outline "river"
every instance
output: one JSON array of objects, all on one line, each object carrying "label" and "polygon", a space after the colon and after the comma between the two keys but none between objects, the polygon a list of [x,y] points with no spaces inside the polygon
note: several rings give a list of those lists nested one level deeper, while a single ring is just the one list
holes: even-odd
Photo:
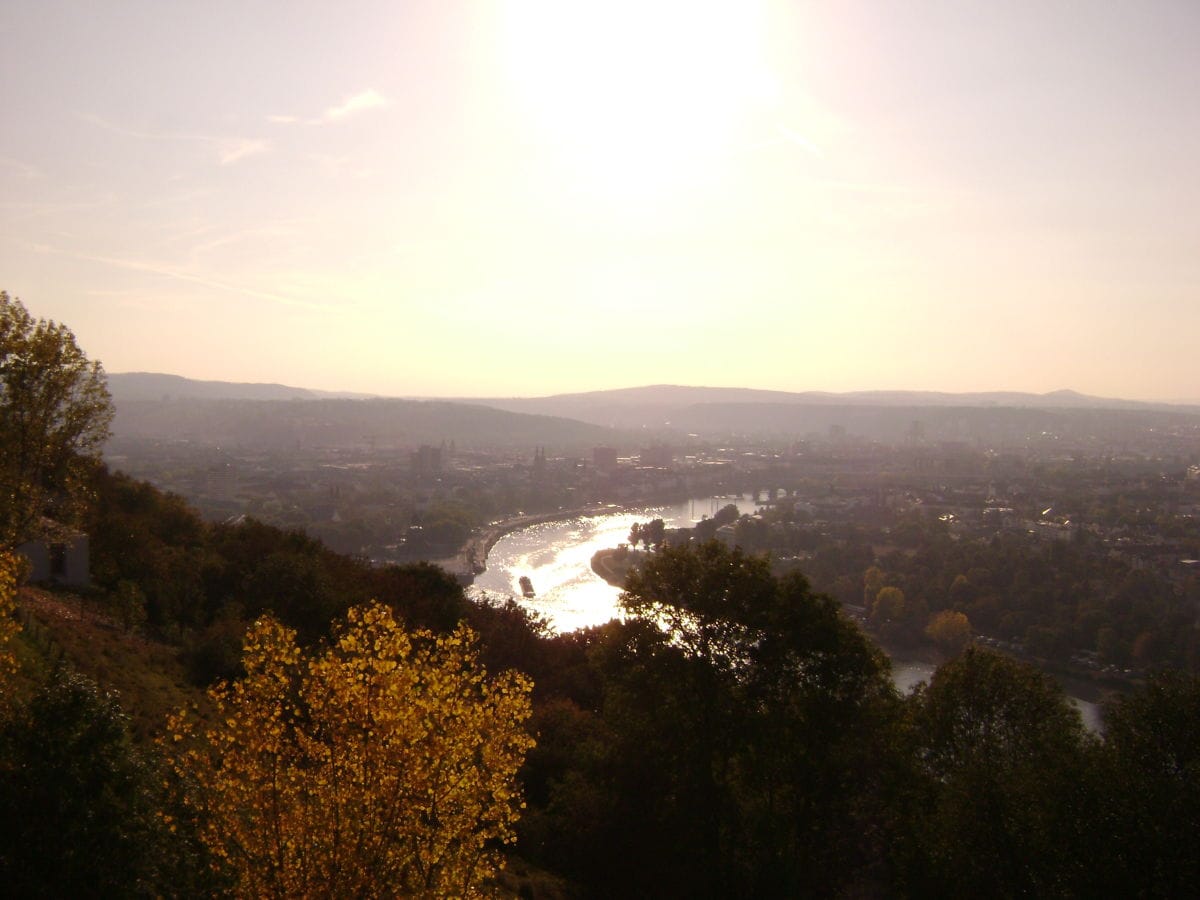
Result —
[{"label": "river", "polygon": [[[570,631],[606,622],[620,615],[617,601],[620,591],[594,574],[589,563],[596,552],[627,541],[632,524],[662,518],[668,528],[688,527],[732,502],[745,514],[756,510],[753,498],[715,497],[668,505],[622,510],[595,516],[576,517],[529,526],[507,534],[497,542],[487,556],[487,570],[476,577],[471,593],[510,595],[527,608],[545,617],[555,631]],[[935,668],[927,663],[893,658],[893,679],[901,691],[908,692],[919,682],[928,680]],[[1097,704],[1069,695],[1089,730],[1101,730],[1101,713]],[[536,595],[531,599],[523,599],[519,581],[522,576],[530,577]]]},{"label": "river", "polygon": [[[570,631],[608,621],[619,615],[617,601],[620,591],[594,574],[589,563],[596,552],[627,541],[632,524],[662,518],[668,528],[688,527],[731,502],[743,513],[753,513],[756,508],[752,498],[718,497],[664,506],[650,506],[592,516],[582,516],[529,526],[507,534],[496,543],[487,555],[487,569],[475,578],[474,587],[493,594],[512,595],[530,609],[545,617],[556,631]],[[521,575],[530,577],[536,597],[524,600],[519,583]]]}]

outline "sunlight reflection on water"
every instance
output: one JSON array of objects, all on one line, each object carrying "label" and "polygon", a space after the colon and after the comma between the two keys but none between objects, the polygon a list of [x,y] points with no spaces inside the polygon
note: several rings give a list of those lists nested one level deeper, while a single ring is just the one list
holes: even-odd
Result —
[{"label": "sunlight reflection on water", "polygon": [[[512,532],[499,540],[487,557],[487,570],[476,578],[475,585],[487,592],[513,596],[522,605],[546,617],[555,631],[568,631],[603,623],[619,616],[617,601],[619,590],[603,581],[591,570],[590,561],[595,552],[627,542],[632,524],[662,517],[668,528],[688,526],[728,503],[735,503],[741,512],[754,512],[753,499],[723,498],[702,498],[668,506],[656,506],[534,525]],[[524,599],[518,581],[523,574],[531,579],[536,595],[533,599]]]},{"label": "sunlight reflection on water", "polygon": [[[564,632],[601,624],[620,616],[617,600],[620,592],[591,571],[590,561],[595,552],[627,542],[632,524],[662,518],[668,528],[688,526],[732,501],[744,513],[755,512],[753,499],[704,498],[668,506],[656,506],[534,525],[512,532],[499,540],[487,557],[487,570],[476,578],[474,586],[488,593],[514,597],[518,603],[546,618],[554,631]],[[928,681],[934,667],[925,663],[894,660],[893,679],[902,692],[908,693],[919,681]],[[1068,699],[1079,709],[1087,727],[1096,732],[1101,728],[1101,712],[1097,705],[1073,696]],[[537,596],[529,599],[524,598],[518,581],[523,574],[530,577]]]}]

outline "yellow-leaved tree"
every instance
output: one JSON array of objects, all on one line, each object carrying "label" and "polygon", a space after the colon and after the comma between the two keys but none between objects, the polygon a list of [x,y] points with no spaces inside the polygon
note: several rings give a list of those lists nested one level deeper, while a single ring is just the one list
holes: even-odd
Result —
[{"label": "yellow-leaved tree", "polygon": [[14,618],[17,577],[20,563],[14,554],[0,551],[0,701],[12,695],[9,686],[17,667],[15,658],[8,646],[12,639],[19,630],[19,626]]},{"label": "yellow-leaved tree", "polygon": [[926,635],[945,652],[952,657],[960,653],[971,643],[972,633],[971,626],[968,618],[964,613],[951,610],[945,610],[932,617],[925,630]]},{"label": "yellow-leaved tree", "polygon": [[243,679],[209,690],[217,711],[214,725],[206,728],[185,713],[171,719],[165,743],[175,744],[174,766],[187,790],[185,801],[196,813],[202,842],[232,873],[240,896],[479,896],[502,864],[499,845],[514,841],[513,827],[523,806],[515,775],[533,741],[524,728],[530,713],[530,680],[517,672],[488,677],[476,656],[473,633],[464,626],[447,636],[405,632],[386,606],[375,603],[350,610],[331,647],[310,657],[299,649],[293,632],[268,617],[254,624],[246,636]]}]

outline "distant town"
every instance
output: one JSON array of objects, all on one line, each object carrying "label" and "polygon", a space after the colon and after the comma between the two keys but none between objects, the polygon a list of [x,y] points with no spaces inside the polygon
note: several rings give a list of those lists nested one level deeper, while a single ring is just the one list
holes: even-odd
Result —
[{"label": "distant town", "polygon": [[[1192,409],[983,406],[794,405],[826,427],[784,437],[777,405],[748,402],[713,419],[762,417],[759,432],[673,435],[669,429],[608,428],[577,421],[530,416],[463,427],[463,416],[499,414],[477,404],[434,403],[450,437],[408,444],[403,435],[404,407],[372,407],[371,400],[265,400],[162,398],[123,401],[117,384],[117,432],[108,449],[109,464],[186,498],[211,521],[251,517],[273,525],[304,530],[335,550],[379,563],[437,561],[466,584],[483,563],[479,535],[507,519],[568,513],[607,505],[642,506],[701,497],[746,496],[758,500],[758,513],[724,520],[704,533],[749,552],[769,553],[777,570],[797,569],[888,642],[917,643],[938,611],[962,611],[980,640],[1062,666],[1128,678],[1161,664],[1194,665],[1200,644],[1200,417]],[[182,403],[204,404],[205,414],[222,422],[209,439],[154,434],[146,423]],[[334,434],[315,415],[345,416],[344,408],[377,410],[379,434]],[[250,405],[257,419],[306,416],[305,427],[254,439],[236,435]],[[887,585],[899,589],[904,602],[881,609],[870,594]],[[527,434],[558,440],[556,445],[521,444]],[[901,419],[908,424],[891,440],[879,436]],[[612,442],[587,444],[598,433]],[[122,430],[123,417],[140,425]]]}]

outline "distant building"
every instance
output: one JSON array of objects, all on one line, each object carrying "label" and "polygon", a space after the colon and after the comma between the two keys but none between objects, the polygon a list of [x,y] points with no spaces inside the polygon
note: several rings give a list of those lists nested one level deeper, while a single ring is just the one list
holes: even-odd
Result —
[{"label": "distant building", "polygon": [[442,448],[428,445],[422,445],[412,453],[412,468],[414,473],[420,475],[436,474],[442,472],[443,462]]},{"label": "distant building", "polygon": [[219,500],[234,500],[239,487],[239,480],[237,471],[228,464],[214,466],[205,473],[205,482],[204,493],[209,497]]},{"label": "distant building", "polygon": [[674,453],[671,447],[663,445],[658,445],[643,449],[640,454],[640,462],[642,466],[661,468],[668,468],[672,466],[674,461]]},{"label": "distant building", "polygon": [[51,582],[84,589],[90,585],[89,539],[87,535],[67,528],[54,522],[45,521],[42,536],[18,546],[16,551],[27,558],[31,566],[29,580],[33,582]]},{"label": "distant building", "polygon": [[611,447],[602,446],[593,448],[593,464],[596,469],[602,471],[611,471],[616,469],[618,464],[618,454],[616,449]]}]

